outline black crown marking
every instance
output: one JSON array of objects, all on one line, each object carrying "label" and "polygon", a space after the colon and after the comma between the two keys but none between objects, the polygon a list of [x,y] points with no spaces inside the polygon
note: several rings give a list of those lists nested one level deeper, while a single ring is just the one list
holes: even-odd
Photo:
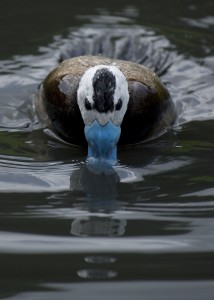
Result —
[{"label": "black crown marking", "polygon": [[106,68],[102,68],[102,69],[97,70],[94,76],[93,81],[93,86],[94,92],[93,97],[94,103],[94,107],[97,111],[101,113],[105,113],[112,112],[114,109],[114,95],[116,84],[116,79],[112,72],[110,71]]}]

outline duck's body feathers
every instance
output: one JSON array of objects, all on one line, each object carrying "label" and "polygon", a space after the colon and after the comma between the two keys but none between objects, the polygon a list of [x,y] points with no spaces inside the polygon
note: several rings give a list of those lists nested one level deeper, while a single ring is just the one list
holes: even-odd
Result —
[{"label": "duck's body feathers", "polygon": [[[47,112],[48,117],[48,121],[52,126],[64,139],[74,144],[82,145],[86,144],[84,132],[84,124],[77,100],[77,92],[81,78],[88,69],[98,65],[111,66],[116,66],[124,75],[128,84],[129,100],[127,110],[121,125],[121,134],[119,144],[124,144],[137,143],[155,137],[161,133],[172,124],[175,118],[175,110],[174,105],[167,90],[152,71],[141,65],[132,62],[124,61],[97,56],[84,56],[77,57],[63,61],[60,65],[51,72],[44,81],[37,95],[37,110],[40,106],[40,111]],[[122,105],[119,100],[114,111]],[[86,103],[86,108],[90,109],[90,103]]]}]

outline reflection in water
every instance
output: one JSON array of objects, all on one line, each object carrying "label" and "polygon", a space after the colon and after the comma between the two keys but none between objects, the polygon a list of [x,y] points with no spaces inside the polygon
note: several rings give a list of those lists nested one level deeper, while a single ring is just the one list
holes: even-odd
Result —
[{"label": "reflection in water", "polygon": [[[85,194],[84,201],[77,202],[78,210],[84,211],[87,213],[78,214],[78,217],[74,217],[71,227],[71,234],[78,236],[105,237],[124,236],[127,225],[127,215],[123,206],[124,199],[127,199],[125,194],[122,199],[118,200],[118,190],[121,184],[131,183],[131,182],[135,183],[144,181],[144,177],[173,171],[191,164],[191,160],[187,157],[183,156],[177,158],[173,157],[164,159],[160,157],[154,156],[152,161],[140,168],[131,168],[123,167],[119,165],[107,170],[104,167],[103,171],[96,168],[92,168],[92,165],[87,164],[72,172],[70,179],[70,189],[74,191],[81,191]],[[156,194],[159,198],[159,185],[155,186],[144,186],[140,188],[136,188],[132,189],[132,195],[135,200],[132,205],[134,210],[135,203],[145,201],[146,197],[145,193],[151,193]],[[148,208],[145,203],[144,206]]]},{"label": "reflection in water", "polygon": [[100,255],[95,255],[93,256],[87,256],[83,259],[88,263],[93,263],[98,264],[96,263],[100,264],[99,263],[105,264],[112,263],[116,262],[116,258],[115,257]]},{"label": "reflection in water", "polygon": [[[77,271],[77,275],[82,278],[87,279],[105,279],[112,278],[117,276],[117,272],[112,270],[102,269],[104,268],[100,269],[96,267],[97,268],[88,268]],[[86,256],[84,259],[85,262],[91,264],[99,265],[103,266],[102,265],[112,264],[116,262],[116,258],[111,256],[103,255],[94,255],[92,256]]]},{"label": "reflection in water", "polygon": [[102,169],[97,170],[97,167],[90,164],[86,164],[86,165],[76,172],[73,172],[71,179],[71,189],[77,189],[82,190],[86,194],[87,200],[84,209],[90,212],[99,212],[103,214],[102,216],[89,216],[80,218],[80,217],[77,218],[72,222],[71,231],[72,234],[78,236],[120,236],[124,234],[126,225],[126,220],[122,219],[114,218],[111,215],[112,212],[120,209],[120,205],[117,199],[117,185],[119,181],[119,177],[116,171],[110,165],[106,170],[106,166]]},{"label": "reflection in water", "polygon": [[88,217],[86,218],[81,218],[77,219],[72,222],[71,232],[73,235],[82,236],[110,236],[108,237],[116,236],[120,236],[124,235],[125,231],[126,224],[126,220],[114,219],[110,217]]},{"label": "reflection in water", "polygon": [[81,174],[80,183],[83,191],[87,194],[90,199],[95,203],[97,199],[100,202],[106,203],[106,201],[110,201],[112,200],[114,201],[117,195],[117,184],[119,181],[119,177],[115,170],[114,170],[112,166],[108,165],[103,167],[103,169],[101,165],[97,165],[89,164],[87,163],[85,167],[81,170]]},{"label": "reflection in water", "polygon": [[[119,209],[120,205],[117,199],[117,185],[120,179],[117,173],[112,166],[108,165],[103,166],[89,163],[87,163],[82,169],[78,170],[79,180],[75,180],[77,179],[75,172],[73,172],[73,176],[71,176],[71,189],[79,188],[86,194],[87,200],[87,207],[83,208],[90,212],[101,212],[103,216],[95,216],[79,217],[73,220],[71,226],[71,234],[75,236],[96,237],[115,237],[124,235],[127,222],[125,219],[113,218],[111,215],[112,212]],[[105,279],[112,278],[117,276],[117,272],[102,267],[103,264],[111,264],[117,261],[114,257],[100,255],[95,255],[91,256],[88,256],[84,258],[85,263],[100,265],[100,267],[82,269],[77,271],[78,276],[85,279]]]},{"label": "reflection in water", "polygon": [[[87,216],[78,214],[78,217],[74,218],[71,225],[71,233],[73,236],[84,237],[113,237],[124,236],[127,226],[127,221],[123,214],[114,214],[114,212],[124,210],[121,203],[118,199],[118,185],[120,182],[120,168],[107,167],[109,168],[93,165],[88,163],[72,173],[70,180],[70,188],[73,190],[82,190],[86,196],[82,209],[87,211]],[[85,279],[105,279],[115,277],[118,275],[114,270],[103,268],[103,264],[111,264],[117,261],[115,258],[101,255],[94,255],[89,257],[85,257],[84,262],[97,265],[93,268],[85,268],[77,271],[78,276]],[[180,167],[190,163],[183,159],[170,161],[159,163],[156,157],[153,163],[143,169],[148,174],[153,174]],[[179,228],[179,233],[188,233],[187,222],[186,221],[184,229]],[[172,231],[173,226],[179,226],[179,224],[175,224],[175,222],[170,222],[170,227]],[[129,177],[129,170],[127,170],[127,177]],[[141,220],[141,225],[144,226],[143,220]],[[100,268],[96,267],[100,264]],[[125,173],[126,169],[123,170]],[[142,191],[140,193],[142,196]]]},{"label": "reflection in water", "polygon": [[111,270],[95,269],[82,269],[84,270],[79,270],[77,273],[78,276],[82,278],[89,279],[107,279],[112,278],[117,276],[117,272]]}]

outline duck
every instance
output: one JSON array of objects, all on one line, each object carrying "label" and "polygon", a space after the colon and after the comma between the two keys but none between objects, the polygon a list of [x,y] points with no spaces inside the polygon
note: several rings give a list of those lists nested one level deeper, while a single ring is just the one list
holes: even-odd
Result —
[{"label": "duck", "polygon": [[167,89],[153,71],[138,63],[100,56],[79,56],[64,60],[50,72],[40,85],[35,97],[35,102],[36,112],[40,119],[58,135],[64,140],[74,145],[85,146],[89,149],[87,156],[89,160],[106,161],[114,165],[117,160],[117,150],[118,146],[140,143],[157,137],[164,133],[168,128],[172,126],[176,118],[176,111],[175,106]]}]

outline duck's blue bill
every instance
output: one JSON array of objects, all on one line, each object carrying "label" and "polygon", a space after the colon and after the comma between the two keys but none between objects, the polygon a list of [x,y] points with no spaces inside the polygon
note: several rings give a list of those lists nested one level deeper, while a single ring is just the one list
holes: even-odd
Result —
[{"label": "duck's blue bill", "polygon": [[90,125],[85,126],[85,136],[88,143],[88,159],[97,159],[111,164],[115,164],[117,160],[117,143],[119,139],[121,133],[121,129],[120,126],[115,126],[110,120],[105,126],[101,126],[96,120]]}]

